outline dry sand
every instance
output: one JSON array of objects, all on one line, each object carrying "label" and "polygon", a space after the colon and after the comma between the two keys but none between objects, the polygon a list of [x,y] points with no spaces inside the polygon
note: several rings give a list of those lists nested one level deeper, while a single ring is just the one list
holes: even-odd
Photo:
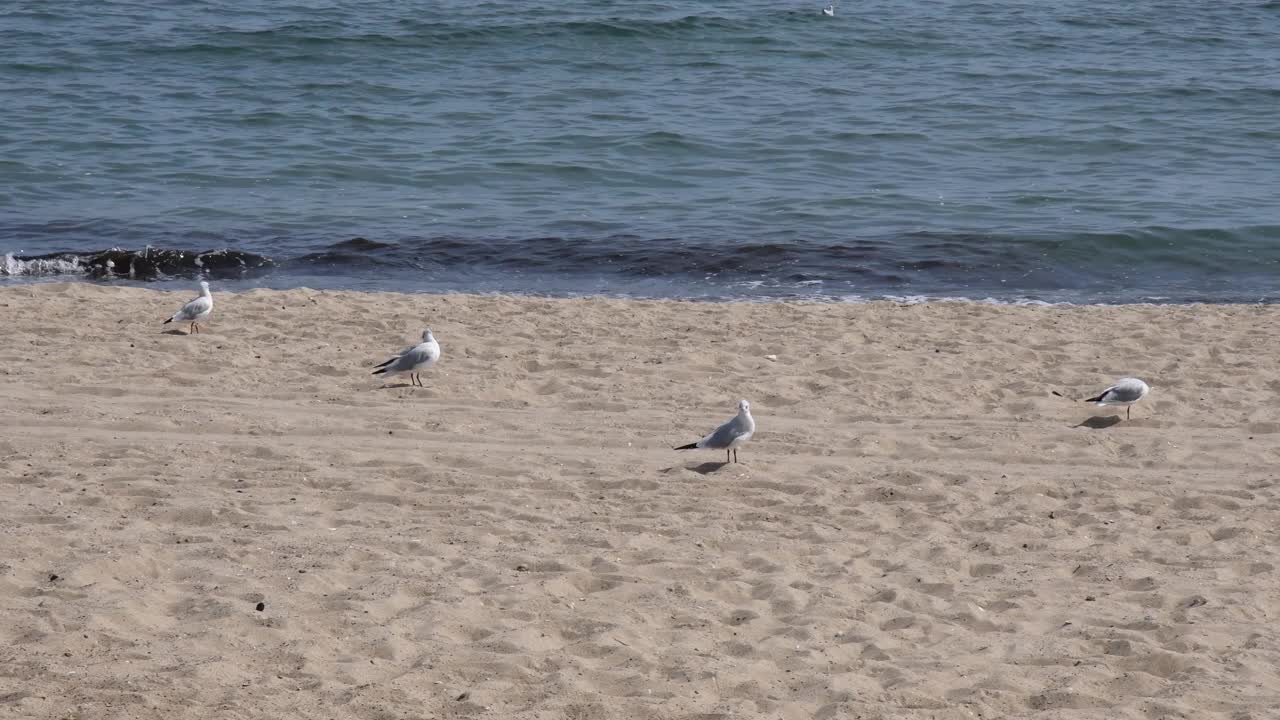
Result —
[{"label": "dry sand", "polygon": [[[1280,308],[1245,306],[1027,308],[961,304],[729,304],[273,291],[220,294],[202,335],[170,334],[159,324],[194,294],[79,284],[0,288],[0,609],[0,716],[38,718],[938,718],[1275,718],[1280,711],[1280,600],[1275,533],[1280,524]],[[442,363],[423,375],[427,388],[381,388],[367,369],[431,325],[443,347]],[[731,416],[738,398],[751,399],[759,430],[733,466],[718,452],[671,452]],[[1054,389],[1081,398],[1128,373],[1154,385],[1130,420],[1049,394]]]}]

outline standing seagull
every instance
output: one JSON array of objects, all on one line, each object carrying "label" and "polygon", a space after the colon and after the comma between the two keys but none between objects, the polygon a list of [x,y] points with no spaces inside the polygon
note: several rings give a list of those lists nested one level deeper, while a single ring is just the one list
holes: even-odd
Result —
[{"label": "standing seagull", "polygon": [[697,442],[673,448],[677,450],[698,449],[726,449],[726,465],[729,461],[729,453],[732,448],[733,462],[737,462],[737,447],[748,441],[752,436],[755,430],[755,423],[750,412],[750,403],[744,399],[739,401],[737,415]]},{"label": "standing seagull", "polygon": [[207,281],[200,281],[201,295],[185,304],[180,310],[161,324],[166,324],[176,321],[190,322],[189,333],[199,333],[198,322],[208,317],[213,307],[213,301]]},{"label": "standing seagull", "polygon": [[1095,397],[1087,398],[1084,402],[1093,402],[1100,406],[1113,405],[1121,405],[1126,406],[1126,419],[1130,418],[1131,406],[1146,396],[1150,389],[1147,383],[1139,379],[1131,377],[1124,377]]},{"label": "standing seagull", "polygon": [[410,375],[411,383],[425,388],[418,374],[422,370],[428,368],[439,360],[441,353],[440,346],[433,336],[432,332],[429,328],[424,331],[422,338],[423,342],[406,350],[377,366],[372,375],[382,374],[391,375],[406,373]]}]

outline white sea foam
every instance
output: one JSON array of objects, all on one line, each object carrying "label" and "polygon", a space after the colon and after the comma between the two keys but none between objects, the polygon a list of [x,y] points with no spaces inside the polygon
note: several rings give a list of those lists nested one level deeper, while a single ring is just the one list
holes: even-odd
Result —
[{"label": "white sea foam", "polygon": [[68,274],[83,274],[87,269],[79,263],[79,259],[73,256],[66,258],[21,260],[16,258],[11,254],[5,254],[0,262],[0,276],[42,276]]}]

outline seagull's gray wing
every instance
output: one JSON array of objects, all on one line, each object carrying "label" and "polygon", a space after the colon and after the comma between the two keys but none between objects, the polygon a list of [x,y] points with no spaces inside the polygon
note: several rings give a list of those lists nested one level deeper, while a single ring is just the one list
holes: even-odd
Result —
[{"label": "seagull's gray wing", "polygon": [[184,305],[177,315],[179,320],[191,320],[203,313],[208,312],[211,308],[212,303],[210,298],[204,296],[200,296],[190,301]]},{"label": "seagull's gray wing", "polygon": [[387,368],[387,372],[406,372],[429,359],[429,349],[420,345],[409,349],[396,358]]},{"label": "seagull's gray wing", "polygon": [[735,416],[734,418],[723,424],[710,434],[701,440],[698,445],[702,448],[719,449],[728,447],[730,443],[746,432],[746,424],[741,416]]},{"label": "seagull's gray wing", "polygon": [[1142,387],[1127,384],[1110,387],[1103,395],[1102,402],[1109,402],[1130,403],[1135,402],[1142,397]]}]

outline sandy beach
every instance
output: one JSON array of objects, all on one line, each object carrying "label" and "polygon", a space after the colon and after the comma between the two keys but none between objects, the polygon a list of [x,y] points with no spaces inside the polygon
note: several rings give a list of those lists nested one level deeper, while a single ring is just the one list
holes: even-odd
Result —
[{"label": "sandy beach", "polygon": [[[215,294],[215,311],[198,336],[160,324],[194,294],[71,283],[0,287],[0,610],[0,718],[122,718],[852,718],[895,720],[1001,718],[1262,720],[1280,709],[1280,583],[1275,532],[1280,526],[1280,306],[1013,307],[976,304],[758,304],[272,291]],[[431,327],[444,352],[419,389],[398,377],[384,389],[368,370]],[[672,452],[732,416],[738,399],[750,399],[759,430],[732,465],[717,451]],[[1153,392],[1132,410],[1090,407],[1078,401],[1126,374],[1147,379]]]}]

